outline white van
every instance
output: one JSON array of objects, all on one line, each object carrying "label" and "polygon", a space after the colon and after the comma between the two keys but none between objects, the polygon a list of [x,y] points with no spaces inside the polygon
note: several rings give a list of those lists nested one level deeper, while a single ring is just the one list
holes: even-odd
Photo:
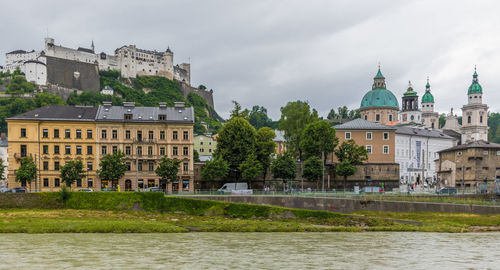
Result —
[{"label": "white van", "polygon": [[218,192],[226,194],[227,193],[233,193],[233,191],[238,190],[248,190],[248,184],[245,182],[240,182],[236,183],[228,183],[224,184],[221,188],[217,190]]}]

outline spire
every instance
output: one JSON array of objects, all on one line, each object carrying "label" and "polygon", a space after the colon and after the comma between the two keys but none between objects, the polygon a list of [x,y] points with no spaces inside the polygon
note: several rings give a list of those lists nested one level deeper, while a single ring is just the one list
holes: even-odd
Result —
[{"label": "spire", "polygon": [[476,68],[476,66],[475,64],[473,78],[473,82],[477,82],[477,78],[478,76]]},{"label": "spire", "polygon": [[92,38],[91,47],[91,48],[94,53],[95,49],[94,42]]},{"label": "spire", "polygon": [[380,68],[380,62],[378,65],[378,71],[375,77],[374,78],[374,82],[372,86],[372,90],[375,89],[386,89],[385,78],[382,74]]},{"label": "spire", "polygon": [[430,89],[429,76],[427,76],[427,77],[426,91],[429,91],[430,93]]},{"label": "spire", "polygon": [[380,68],[381,68],[380,61],[378,64],[378,71],[374,79],[378,78],[382,78],[386,79],[385,78],[382,74]]}]

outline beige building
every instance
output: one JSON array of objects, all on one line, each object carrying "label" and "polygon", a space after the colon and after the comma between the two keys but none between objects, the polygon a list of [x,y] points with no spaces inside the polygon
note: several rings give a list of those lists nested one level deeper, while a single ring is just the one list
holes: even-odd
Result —
[{"label": "beige building", "polygon": [[217,145],[217,141],[216,140],[212,135],[208,134],[199,134],[194,136],[194,149],[198,152],[201,161],[205,161],[211,159],[212,156],[215,150]]},{"label": "beige building", "polygon": [[480,184],[487,182],[492,182],[496,179],[500,179],[500,144],[492,143],[483,140],[479,140],[456,146],[443,150],[439,152],[438,169],[438,182],[439,186],[452,186],[470,188],[475,188]]},{"label": "beige building", "polygon": [[469,87],[467,96],[468,98],[468,103],[462,107],[462,127],[461,129],[462,137],[461,141],[464,143],[477,140],[481,140],[488,141],[488,106],[482,103],[482,88],[478,81],[478,75],[475,70],[473,76],[473,80],[471,86]]}]

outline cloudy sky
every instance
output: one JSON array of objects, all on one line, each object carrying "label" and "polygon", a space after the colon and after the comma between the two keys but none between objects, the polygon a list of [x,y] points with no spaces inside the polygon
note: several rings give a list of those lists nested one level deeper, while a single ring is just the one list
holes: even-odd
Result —
[{"label": "cloudy sky", "polygon": [[428,76],[439,112],[447,112],[452,106],[457,111],[466,101],[466,93],[476,64],[485,99],[492,111],[500,111],[500,78],[500,4],[496,1],[317,1],[313,0],[291,1],[182,0],[174,1],[93,1],[54,1],[41,1],[8,1],[2,4],[0,20],[0,66],[5,60],[4,53],[17,49],[43,49],[43,39],[47,34],[55,39],[55,43],[68,47],[89,46],[93,38],[97,51],[113,53],[114,49],[126,44],[136,44],[139,48],[164,50],[169,46],[174,52],[174,63],[192,62],[192,85],[202,84],[214,89],[216,111],[227,118],[232,105],[230,100],[237,100],[245,107],[264,105],[273,119],[280,118],[280,107],[293,100],[306,100],[324,116],[333,108],[345,105],[352,108],[357,108],[363,95],[369,90],[379,61],[389,89],[400,99],[410,80],[421,96]]}]

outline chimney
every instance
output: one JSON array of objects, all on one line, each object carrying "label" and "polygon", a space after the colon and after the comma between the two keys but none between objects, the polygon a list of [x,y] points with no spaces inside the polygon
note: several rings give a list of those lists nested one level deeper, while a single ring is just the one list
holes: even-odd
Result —
[{"label": "chimney", "polygon": [[159,107],[162,108],[166,108],[167,107],[167,103],[165,102],[159,102]]},{"label": "chimney", "polygon": [[133,107],[131,108],[135,107],[135,102],[123,102],[123,106],[126,107]]},{"label": "chimney", "polygon": [[111,101],[103,101],[103,106],[106,107],[111,107],[112,103]]},{"label": "chimney", "polygon": [[184,102],[174,102],[174,107],[177,108],[184,108],[185,104]]}]

